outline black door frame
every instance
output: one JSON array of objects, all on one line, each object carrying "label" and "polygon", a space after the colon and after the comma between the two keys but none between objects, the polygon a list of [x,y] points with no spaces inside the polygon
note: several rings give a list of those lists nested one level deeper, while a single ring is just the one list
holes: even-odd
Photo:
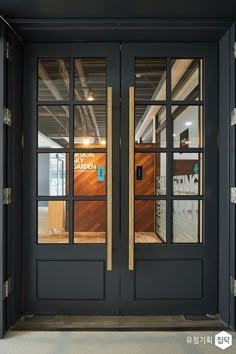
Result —
[{"label": "black door frame", "polygon": [[[220,253],[220,259],[225,266],[219,266],[222,271],[219,280],[219,285],[224,291],[219,294],[220,315],[232,328],[236,329],[235,314],[235,298],[230,293],[230,280],[229,263],[235,273],[235,248],[233,248],[235,235],[234,224],[234,213],[229,214],[230,200],[229,187],[229,159],[233,160],[233,156],[229,157],[231,151],[235,151],[233,140],[230,150],[227,144],[230,127],[230,113],[236,102],[229,103],[229,82],[232,81],[231,90],[235,83],[233,72],[234,68],[231,58],[232,54],[232,45],[235,40],[235,26],[231,24],[236,20],[230,19],[224,20],[220,19],[206,20],[197,19],[188,21],[171,19],[161,20],[155,19],[149,20],[113,20],[67,20],[63,19],[57,20],[52,19],[44,20],[38,20],[10,19],[11,24],[22,36],[23,40],[31,42],[65,41],[69,42],[90,41],[139,41],[162,40],[176,42],[181,41],[204,42],[213,41],[217,43],[225,36],[233,35],[231,40],[225,40],[225,46],[220,47],[221,58],[220,65],[220,71],[226,66],[229,70],[218,83],[223,87],[219,94],[221,113],[219,118],[221,130],[224,129],[219,147],[222,159],[220,163],[224,170],[224,176],[220,181],[220,186],[223,194],[220,194],[221,206],[223,201],[222,196],[226,194],[222,208],[219,208],[219,239],[222,244],[227,240],[231,239],[231,253],[229,258],[229,243]],[[20,315],[21,301],[21,272],[18,271],[21,264],[21,256],[20,251],[22,235],[21,227],[17,227],[17,239],[19,243],[19,247],[15,249],[14,239],[10,236],[10,241],[17,257],[11,259],[16,281],[15,286],[12,291],[13,302],[10,306],[12,311],[6,314],[12,325]],[[3,245],[3,236],[2,223],[1,227],[0,238],[1,245],[0,270],[4,268],[6,249],[1,249]],[[2,335],[9,325],[5,325],[2,303],[0,309],[0,329]],[[16,114],[21,121],[22,100],[18,94],[18,105]],[[16,76],[20,82],[23,65],[15,66]],[[231,228],[225,231],[225,219],[229,221]],[[0,162],[2,166],[2,145],[0,141]],[[15,52],[15,58],[20,59],[21,51]],[[20,218],[21,211],[18,206],[15,213]],[[20,145],[13,147],[16,155]],[[21,141],[21,129],[18,133],[18,141]],[[232,164],[231,173],[234,174],[234,164]],[[0,290],[2,294],[2,282],[0,282]],[[22,160],[18,155],[20,165]],[[1,50],[1,59],[4,54]],[[1,111],[3,102],[1,98]],[[1,73],[3,62],[1,61]],[[14,37],[15,42],[19,41]]]},{"label": "black door frame", "polygon": [[[204,101],[204,108],[207,118],[204,123],[205,129],[205,157],[208,162],[205,166],[206,194],[204,208],[207,212],[207,219],[216,220],[217,190],[216,176],[217,164],[216,138],[217,134],[217,121],[213,122],[217,113],[213,103],[216,96],[216,85],[214,81],[216,76],[216,44],[171,44],[121,44],[122,65],[120,70],[118,66],[119,53],[117,44],[82,44],[79,48],[74,44],[40,44],[28,45],[25,52],[25,92],[24,167],[24,232],[23,257],[25,261],[23,270],[25,295],[23,308],[26,314],[35,313],[51,314],[56,313],[75,313],[78,305],[78,313],[142,313],[147,314],[158,313],[168,314],[177,313],[216,313],[217,255],[217,224],[206,222],[205,241],[200,245],[135,245],[136,253],[140,261],[155,260],[158,254],[158,260],[171,259],[173,263],[176,257],[183,261],[192,257],[194,262],[194,267],[202,267],[204,275],[202,288],[204,292],[198,300],[175,299],[173,295],[173,300],[155,299],[135,301],[132,297],[134,293],[134,280],[137,273],[128,271],[127,261],[128,238],[128,206],[126,198],[128,194],[128,178],[129,172],[127,163],[128,153],[128,87],[134,85],[134,63],[133,58],[137,56],[144,57],[203,57],[205,64],[204,90],[206,94]],[[105,295],[105,303],[83,299],[82,311],[80,302],[75,299],[71,303],[59,297],[51,300],[45,296],[41,300],[37,298],[37,288],[42,293],[46,292],[38,282],[38,272],[41,262],[75,260],[99,260],[105,256],[106,247],[97,245],[49,245],[37,245],[35,238],[37,227],[36,222],[37,169],[37,127],[36,123],[37,111],[37,61],[39,57],[75,57],[101,57],[107,54],[108,86],[113,86],[113,113],[117,112],[114,121],[113,148],[113,161],[120,161],[119,150],[119,119],[118,114],[121,118],[121,173],[119,168],[119,163],[114,163],[113,180],[113,268],[112,272],[106,272],[104,263],[104,278],[111,283]],[[118,286],[120,277],[117,256],[119,243],[121,241],[120,266],[123,270],[121,277],[122,288],[121,301],[118,297],[120,290]],[[121,114],[119,115],[118,98],[120,71],[122,84]],[[121,174],[121,202],[119,203],[119,175]],[[41,197],[40,200],[52,199],[57,200],[64,199],[60,197]],[[73,225],[73,209],[70,209],[70,224]],[[167,100],[167,111],[171,109],[169,96]],[[70,136],[73,137],[73,126],[71,118]],[[167,124],[168,139],[170,139],[170,128]],[[170,240],[170,230],[168,226],[167,239]],[[67,200],[72,204],[74,199],[70,196]],[[122,212],[121,225],[119,216],[120,208]],[[48,152],[48,149],[40,149],[40,152]],[[71,76],[71,89],[73,91],[73,81]],[[52,104],[67,104],[56,101]],[[70,179],[70,186],[73,186],[73,179]],[[121,227],[121,234],[119,239],[119,227]],[[41,103],[50,105],[50,101]],[[60,152],[69,152],[61,148]],[[209,129],[207,122],[212,122]],[[71,236],[74,228],[70,228]],[[167,225],[172,223],[167,219]],[[166,80],[170,86],[170,79]],[[76,278],[76,273],[71,276]],[[28,117],[32,117],[30,123]],[[61,269],[61,277],[64,277]],[[44,287],[48,287],[44,281]],[[74,169],[72,164],[70,170]]]},{"label": "black door frame", "polygon": [[[22,255],[21,251],[22,245],[22,164],[22,61],[22,47],[15,35],[1,24],[1,56],[0,63],[2,81],[1,82],[0,98],[1,102],[0,106],[1,112],[0,133],[5,137],[0,139],[0,150],[1,154],[0,161],[1,165],[0,172],[1,187],[0,193],[1,197],[0,208],[0,223],[1,227],[0,236],[1,249],[0,266],[0,277],[2,277],[0,284],[1,299],[0,310],[0,324],[1,338],[6,330],[17,320],[21,314],[21,306],[22,288],[21,284],[22,270],[21,266],[22,260]],[[12,188],[11,204],[3,207],[2,200],[2,190],[3,186]],[[10,110],[12,119],[11,126],[3,124],[3,113],[6,106]],[[3,283],[9,279],[9,294],[7,298],[3,299]],[[11,55],[6,58],[6,48],[7,42],[9,46]]]},{"label": "black door frame", "polygon": [[4,173],[5,175],[6,161],[5,151],[6,147],[6,137],[3,119],[5,102],[5,68],[5,28],[1,23],[0,30],[0,68],[1,72],[0,75],[1,79],[0,86],[0,113],[1,117],[0,124],[0,337],[4,337],[6,326],[6,300],[4,297],[4,285],[3,285],[6,280],[6,243],[5,239],[6,233],[5,207],[3,204],[3,190],[5,182]]},{"label": "black door frame", "polygon": [[[24,196],[23,207],[23,246],[24,252],[23,279],[24,297],[23,312],[27,314],[36,313],[55,314],[59,313],[72,314],[76,312],[76,306],[79,306],[79,313],[90,314],[101,314],[118,313],[116,306],[118,302],[118,261],[120,211],[119,207],[119,137],[120,123],[119,110],[120,100],[119,72],[119,44],[79,44],[59,43],[61,44],[26,44],[24,55],[25,59],[24,96],[24,117],[32,117],[32,119],[24,119],[24,148],[23,155],[24,177],[23,192]],[[113,267],[112,271],[106,271],[106,244],[76,244],[70,245],[36,244],[37,226],[36,216],[37,176],[37,71],[37,61],[39,57],[47,57],[51,58],[66,57],[71,58],[71,65],[73,65],[73,57],[107,57],[107,86],[113,87],[113,162],[113,196],[113,250],[112,255]],[[71,301],[56,299],[37,299],[37,287],[36,283],[39,261],[51,261],[85,261],[88,267],[90,260],[100,262],[103,269],[103,299],[88,300],[84,299]],[[73,138],[73,97],[66,103],[54,101],[53,105],[70,104],[70,137]],[[39,200],[55,200],[66,199],[72,203],[73,197],[43,197]],[[70,207],[70,234],[73,235],[73,219],[72,210]],[[71,93],[73,88],[73,77],[70,77]],[[70,185],[73,189],[73,174],[71,173]],[[73,169],[73,159],[70,163],[70,173]],[[86,200],[86,197],[77,197],[76,200]],[[60,148],[60,153],[69,151]],[[96,149],[87,149],[87,151],[96,152]],[[71,276],[76,280],[76,273]],[[42,153],[48,149],[40,149]],[[36,258],[38,265],[34,266]],[[99,195],[95,200],[100,200]],[[101,148],[99,151],[105,152]],[[43,104],[51,104],[44,102]]]},{"label": "black door frame", "polygon": [[[163,44],[145,43],[127,44],[122,45],[121,63],[123,72],[122,89],[121,135],[122,139],[121,166],[122,171],[121,176],[121,220],[122,248],[125,253],[125,261],[122,265],[122,293],[124,300],[121,307],[123,312],[150,314],[164,314],[197,313],[215,313],[217,309],[217,282],[218,268],[217,253],[218,245],[217,241],[218,225],[213,221],[217,219],[217,199],[218,181],[216,176],[218,163],[217,148],[217,108],[214,103],[217,97],[217,47],[215,43],[192,43],[173,43]],[[203,136],[206,164],[203,163],[204,198],[203,217],[204,240],[202,244],[185,245],[177,244],[135,244],[137,271],[127,272],[128,266],[127,262],[128,258],[127,246],[128,242],[128,186],[127,179],[129,174],[128,148],[129,115],[128,106],[128,87],[134,86],[134,58],[146,58],[157,57],[164,58],[168,56],[176,58],[199,57],[204,58],[205,71],[204,86],[205,98],[203,99],[205,120],[203,124],[204,130]],[[146,299],[136,294],[135,286],[141,287],[137,274],[146,274],[140,269],[150,260],[154,267],[155,261],[167,260],[178,261],[190,260],[191,258],[198,260],[202,258],[203,275],[203,292],[201,300],[176,298],[172,300],[164,297]],[[167,96],[167,140],[171,139],[171,129],[169,121],[171,105],[171,98]],[[167,242],[171,241],[171,231],[169,227],[173,222],[167,219]],[[168,171],[170,171],[172,162],[169,158],[173,150],[168,146]],[[171,208],[170,199],[175,199],[175,196],[167,196],[167,208]],[[167,85],[170,93],[170,77],[167,77]],[[172,183],[169,176],[167,171],[167,185]],[[138,104],[151,105],[150,101],[140,103]],[[161,280],[168,284],[169,278]],[[148,196],[141,199],[148,200]],[[171,294],[175,293],[173,287]],[[150,197],[151,201],[156,197]],[[157,195],[156,199],[161,198]],[[178,197],[183,199],[186,197]]]}]

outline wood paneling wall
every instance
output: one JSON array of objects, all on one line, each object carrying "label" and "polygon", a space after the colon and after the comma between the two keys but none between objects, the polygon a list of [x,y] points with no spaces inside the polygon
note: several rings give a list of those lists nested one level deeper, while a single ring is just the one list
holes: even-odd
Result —
[{"label": "wood paneling wall", "polygon": [[[88,196],[92,196],[105,195],[106,193],[106,153],[97,153],[91,154],[87,152],[85,156],[78,154],[74,155],[74,195]],[[104,181],[98,181],[98,166],[104,166]],[[87,165],[87,169],[83,169],[83,165]]]},{"label": "wood paneling wall", "polygon": [[[155,195],[155,164],[159,166],[160,157],[159,156],[160,154],[151,153],[144,150],[144,152],[135,153],[135,195]],[[135,201],[135,232],[155,232],[155,201],[139,201]],[[142,166],[142,174],[143,172],[142,180],[137,180],[137,166]],[[135,147],[144,147],[143,145],[139,144]],[[148,148],[149,146],[144,145]],[[156,163],[154,162],[156,158]]]},{"label": "wood paneling wall", "polygon": [[106,201],[74,201],[74,232],[106,232]]},{"label": "wood paneling wall", "polygon": [[136,200],[135,203],[135,231],[138,232],[155,232],[155,201],[151,200],[146,201],[140,200]]},{"label": "wood paneling wall", "polygon": [[[135,153],[135,194],[138,195],[154,195],[155,193],[155,154],[153,153],[147,153],[143,152],[145,153]],[[142,166],[142,174],[143,172],[142,180],[137,180],[137,166]]]},{"label": "wood paneling wall", "polygon": [[[96,164],[96,169],[87,170],[79,169],[74,169],[74,195],[89,196],[106,195],[106,153],[94,153],[94,155],[85,155],[84,160],[78,160],[82,155],[76,155],[77,161],[74,163]],[[74,232],[104,232],[106,229],[106,202],[96,201],[83,201],[74,203]],[[143,152],[143,153],[135,153],[135,195],[155,195],[155,157],[157,166],[160,158],[159,154]],[[155,201],[135,201],[135,231],[145,232],[153,232],[155,229]],[[104,182],[99,182],[97,175],[97,166],[104,166],[105,175],[104,176]],[[143,166],[143,180],[137,180],[136,175],[136,170],[137,166]],[[82,147],[78,145],[77,147]]]}]

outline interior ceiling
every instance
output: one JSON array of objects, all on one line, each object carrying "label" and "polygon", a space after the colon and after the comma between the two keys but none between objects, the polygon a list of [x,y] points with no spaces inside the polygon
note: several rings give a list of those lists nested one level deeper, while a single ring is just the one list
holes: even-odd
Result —
[{"label": "interior ceiling", "polygon": [[65,18],[69,19],[104,18],[131,18],[129,19],[138,18],[142,19],[147,18],[157,18],[161,19],[170,18],[180,18],[184,19],[195,18],[199,18],[203,19],[210,18],[225,18],[236,19],[236,0],[230,0],[219,1],[213,0],[137,0],[91,0],[87,1],[77,0],[12,0],[0,0],[0,14],[10,18],[20,18],[24,19],[28,18],[35,19],[60,19]]}]

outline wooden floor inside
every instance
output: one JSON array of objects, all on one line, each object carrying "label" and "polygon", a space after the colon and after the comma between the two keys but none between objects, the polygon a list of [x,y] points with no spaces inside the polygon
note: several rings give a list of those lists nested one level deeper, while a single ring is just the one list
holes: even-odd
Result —
[{"label": "wooden floor inside", "polygon": [[[74,244],[82,244],[95,243],[102,244],[106,243],[106,236],[105,232],[74,232]],[[69,243],[69,232],[62,232],[60,233],[40,234],[39,236],[38,243],[46,244],[51,243],[53,244],[58,243],[64,244]],[[135,232],[135,243],[164,243],[155,232]]]},{"label": "wooden floor inside", "polygon": [[142,316],[138,315],[129,316],[127,315],[116,316],[106,315],[103,316],[99,315],[50,315],[32,315],[28,316],[25,316],[18,320],[11,329],[16,331],[23,330],[76,330],[80,331],[85,330],[145,330],[168,330],[166,331],[175,330],[214,330],[227,329],[225,323],[216,316],[216,318],[208,318],[202,319],[201,316],[191,320],[186,320],[184,316],[180,315],[171,316],[155,315]]}]

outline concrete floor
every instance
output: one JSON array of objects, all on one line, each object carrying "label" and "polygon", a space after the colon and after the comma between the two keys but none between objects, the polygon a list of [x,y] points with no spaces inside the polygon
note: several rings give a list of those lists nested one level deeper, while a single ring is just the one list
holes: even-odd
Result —
[{"label": "concrete floor", "polygon": [[[186,338],[190,336],[205,338],[214,336],[217,332],[132,332],[45,332],[9,331],[4,339],[0,341],[0,353],[3,354],[174,354],[195,354],[205,353],[210,354],[223,353],[223,351],[211,344],[186,344]],[[233,346],[224,351],[226,353],[236,353],[236,333],[231,333],[233,336]]]}]

